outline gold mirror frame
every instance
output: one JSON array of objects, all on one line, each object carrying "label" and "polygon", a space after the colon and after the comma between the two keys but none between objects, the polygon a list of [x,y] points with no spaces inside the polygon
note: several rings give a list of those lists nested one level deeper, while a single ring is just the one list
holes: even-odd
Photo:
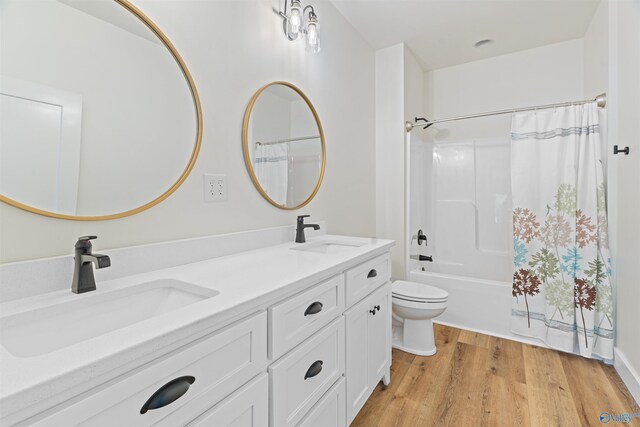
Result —
[{"label": "gold mirror frame", "polygon": [[201,144],[203,123],[201,106],[199,96],[193,79],[186,65],[178,52],[166,35],[142,12],[127,0],[112,0],[116,3],[123,7],[135,16],[141,21],[157,36],[173,57],[181,71],[189,87],[193,100],[195,109],[197,125],[195,143],[190,160],[180,176],[172,186],[158,197],[140,207],[119,213],[99,216],[77,216],[57,213],[43,210],[29,206],[4,196],[0,194],[0,201],[4,202],[12,206],[37,214],[54,218],[70,220],[89,221],[95,221],[116,219],[125,217],[139,213],[148,209],[156,205],[164,200],[177,190],[178,187],[185,181],[192,169],[197,159]]},{"label": "gold mirror frame", "polygon": [[[325,141],[324,135],[320,119],[313,105],[307,96],[296,86],[286,81],[275,81],[262,86],[253,96],[248,105],[244,116],[242,132],[242,141],[244,158],[246,168],[255,187],[264,199],[277,208],[285,210],[295,210],[303,207],[310,203],[317,193],[322,183],[325,171],[326,158]],[[279,204],[269,197],[260,184],[254,172],[249,150],[248,129],[250,118],[253,108],[257,100],[263,91],[274,85],[283,85],[288,87],[298,93],[305,102],[311,111],[315,120],[320,135],[322,156],[320,172],[315,188],[307,199],[297,206],[289,207]]]}]

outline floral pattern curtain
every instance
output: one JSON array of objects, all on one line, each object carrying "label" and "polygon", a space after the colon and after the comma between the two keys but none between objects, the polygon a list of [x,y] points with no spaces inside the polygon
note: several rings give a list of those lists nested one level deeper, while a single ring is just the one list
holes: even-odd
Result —
[{"label": "floral pattern curtain", "polygon": [[514,115],[512,121],[512,166],[514,270],[513,281],[512,332],[541,339],[550,347],[608,361],[612,361],[614,329],[611,275],[611,260],[609,255],[605,188],[597,107],[594,103]]}]

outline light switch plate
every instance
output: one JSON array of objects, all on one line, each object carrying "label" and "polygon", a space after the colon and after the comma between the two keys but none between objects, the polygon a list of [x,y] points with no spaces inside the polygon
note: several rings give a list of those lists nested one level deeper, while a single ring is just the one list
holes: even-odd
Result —
[{"label": "light switch plate", "polygon": [[220,174],[204,174],[204,202],[227,201],[227,176]]}]

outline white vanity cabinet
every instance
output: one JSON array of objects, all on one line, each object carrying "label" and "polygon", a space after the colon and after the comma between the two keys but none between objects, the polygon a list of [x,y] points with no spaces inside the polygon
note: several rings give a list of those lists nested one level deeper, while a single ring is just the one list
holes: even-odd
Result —
[{"label": "white vanity cabinet", "polygon": [[[276,356],[282,354],[282,349],[298,345],[270,366],[270,427],[318,425],[342,427],[351,423],[381,379],[387,384],[390,380],[391,348],[391,304],[390,259],[388,253],[360,263],[341,274],[269,309],[270,337],[270,353]],[[322,366],[317,378],[306,378],[307,371],[320,362]],[[313,315],[303,314],[313,310]],[[305,336],[309,338],[300,343]]]},{"label": "white vanity cabinet", "polygon": [[[391,291],[389,254],[385,254],[357,264],[340,275],[313,287],[269,309],[270,339],[270,354],[277,356],[282,354],[283,350],[298,345],[270,365],[270,427],[305,426],[342,427],[351,423],[381,379],[388,385],[390,378],[391,348]],[[313,378],[306,378],[313,369]]]},{"label": "white vanity cabinet", "polygon": [[[184,346],[164,354],[159,352],[153,361],[137,367],[133,361],[129,372],[110,379],[86,393],[25,419],[16,425],[59,426],[152,426],[279,427],[345,427],[350,424],[380,380],[389,381],[391,354],[391,295],[389,254],[378,251],[370,257],[343,264],[342,269],[334,268],[332,277],[306,284],[302,290],[268,300],[248,311],[246,317],[203,336]],[[145,410],[145,405],[155,397],[159,398]]]}]

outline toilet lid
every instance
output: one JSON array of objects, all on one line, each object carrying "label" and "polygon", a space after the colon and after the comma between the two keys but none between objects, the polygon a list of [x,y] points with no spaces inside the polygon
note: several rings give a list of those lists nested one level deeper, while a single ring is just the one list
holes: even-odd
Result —
[{"label": "toilet lid", "polygon": [[392,294],[400,297],[404,299],[418,301],[422,300],[437,301],[445,301],[449,297],[447,292],[439,288],[425,284],[405,281],[395,281],[392,286]]}]

